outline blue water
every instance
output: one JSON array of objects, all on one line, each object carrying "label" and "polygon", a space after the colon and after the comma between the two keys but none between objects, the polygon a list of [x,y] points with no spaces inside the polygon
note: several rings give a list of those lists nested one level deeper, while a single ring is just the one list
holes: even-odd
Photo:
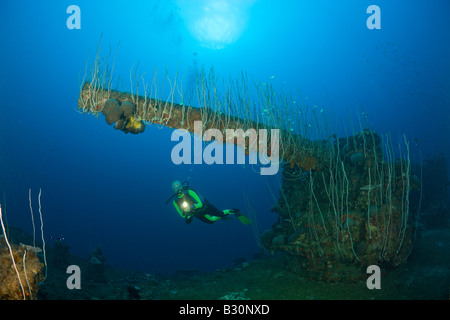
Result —
[{"label": "blue water", "polygon": [[[223,78],[238,78],[242,70],[258,83],[269,83],[287,90],[300,89],[305,103],[325,116],[341,117],[344,123],[351,117],[365,118],[374,130],[383,134],[390,133],[394,142],[402,142],[404,133],[411,143],[412,159],[427,158],[442,152],[450,158],[450,49],[448,16],[450,4],[447,0],[421,1],[277,1],[266,0],[152,1],[105,1],[3,2],[0,6],[0,102],[0,200],[8,224],[32,230],[27,191],[31,190],[35,215],[38,209],[37,199],[40,187],[45,239],[52,246],[52,237],[64,237],[72,253],[86,257],[94,247],[101,244],[108,264],[148,272],[170,272],[180,269],[197,269],[208,271],[230,266],[235,257],[251,258],[259,249],[252,228],[235,221],[221,221],[211,226],[198,221],[187,225],[165,201],[171,194],[170,184],[175,179],[186,180],[220,209],[236,207],[246,212],[246,196],[257,214],[256,218],[260,231],[270,227],[277,217],[270,209],[278,199],[279,175],[264,178],[247,165],[173,165],[170,155],[175,143],[170,140],[172,130],[149,125],[141,135],[127,135],[108,126],[103,119],[76,112],[78,95],[88,56],[93,59],[102,35],[102,52],[114,51],[120,41],[113,75],[122,77],[127,91],[131,67],[139,62],[139,72],[151,80],[156,66],[163,74],[166,69],[170,72],[213,68]],[[369,30],[366,25],[368,5],[377,4],[381,10],[381,30]],[[81,29],[68,29],[66,23],[70,15],[65,10],[75,3],[81,10]],[[269,187],[277,199],[272,198]]]}]

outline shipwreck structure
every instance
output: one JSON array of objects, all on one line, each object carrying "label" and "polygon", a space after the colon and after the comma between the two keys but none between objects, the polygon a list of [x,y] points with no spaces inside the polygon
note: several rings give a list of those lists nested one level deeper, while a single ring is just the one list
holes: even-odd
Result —
[{"label": "shipwreck structure", "polygon": [[[97,55],[96,60],[81,85],[78,106],[80,112],[104,117],[108,124],[126,133],[138,134],[144,131],[146,125],[156,125],[185,130],[193,133],[194,121],[201,121],[204,129],[215,128],[223,132],[227,129],[269,129],[276,128],[280,130],[278,151],[283,170],[279,201],[273,209],[278,215],[278,221],[270,229],[261,233],[261,242],[268,251],[289,253],[291,258],[288,266],[293,272],[309,273],[312,278],[328,281],[356,280],[366,276],[365,269],[372,264],[394,267],[404,262],[411,252],[415,233],[414,223],[415,216],[410,209],[410,191],[420,188],[420,181],[413,175],[409,154],[409,143],[406,138],[398,145],[394,145],[389,135],[381,136],[361,125],[346,137],[337,137],[332,124],[319,120],[317,112],[303,104],[301,97],[278,93],[269,85],[250,85],[244,74],[239,80],[223,84],[213,74],[199,73],[195,85],[185,89],[177,75],[170,80],[166,74],[162,84],[158,82],[156,73],[151,83],[147,83],[135,73],[130,72],[130,79],[137,91],[123,92],[111,89],[112,69]],[[266,156],[270,157],[273,150],[268,149]]]}]

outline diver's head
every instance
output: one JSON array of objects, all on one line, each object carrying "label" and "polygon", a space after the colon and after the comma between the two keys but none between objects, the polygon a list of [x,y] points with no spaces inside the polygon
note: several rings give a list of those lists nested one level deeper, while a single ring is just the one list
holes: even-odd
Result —
[{"label": "diver's head", "polygon": [[183,187],[182,183],[178,180],[176,180],[172,182],[172,186],[171,186],[174,193],[179,194],[183,191]]}]

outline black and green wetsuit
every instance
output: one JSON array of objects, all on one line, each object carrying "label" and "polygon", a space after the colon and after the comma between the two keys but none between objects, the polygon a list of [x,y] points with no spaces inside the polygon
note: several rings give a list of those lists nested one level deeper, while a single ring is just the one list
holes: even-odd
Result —
[{"label": "black and green wetsuit", "polygon": [[[206,223],[211,224],[218,220],[222,219],[228,215],[236,213],[233,209],[227,209],[222,211],[218,209],[209,203],[206,199],[202,199],[193,189],[187,188],[186,190],[176,197],[173,201],[174,206],[177,211],[181,217],[186,219],[186,223],[191,223],[194,217]],[[189,210],[183,209],[186,205]]]}]

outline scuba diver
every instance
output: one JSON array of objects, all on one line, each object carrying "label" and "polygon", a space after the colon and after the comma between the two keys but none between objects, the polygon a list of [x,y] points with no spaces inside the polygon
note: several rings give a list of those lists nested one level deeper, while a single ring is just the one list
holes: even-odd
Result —
[{"label": "scuba diver", "polygon": [[186,223],[189,224],[192,222],[194,217],[206,223],[212,224],[218,220],[228,220],[230,215],[234,215],[239,221],[245,225],[252,223],[251,219],[240,213],[239,209],[228,209],[221,211],[215,207],[195,191],[194,189],[190,188],[187,182],[182,183],[177,180],[172,183],[172,189],[174,193],[166,202],[167,205],[173,199],[173,205],[181,217],[184,218]]}]

